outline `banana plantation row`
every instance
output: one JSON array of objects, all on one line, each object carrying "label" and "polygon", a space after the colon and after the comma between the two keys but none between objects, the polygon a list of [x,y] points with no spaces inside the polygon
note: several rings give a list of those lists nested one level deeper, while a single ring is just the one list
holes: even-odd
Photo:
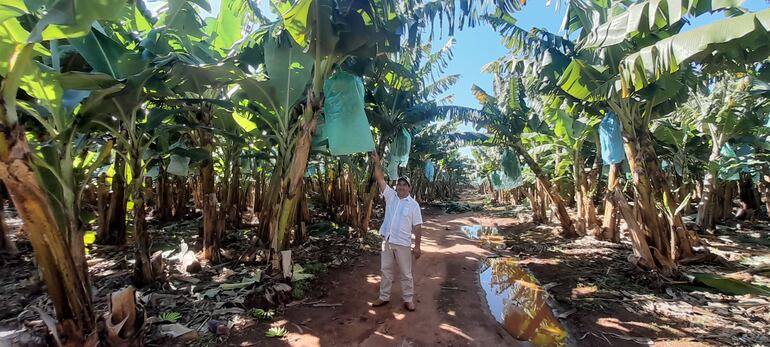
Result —
[{"label": "banana plantation row", "polygon": [[[168,221],[202,214],[202,258],[217,264],[224,234],[244,223],[256,223],[253,249],[238,260],[253,260],[256,249],[269,249],[276,270],[279,251],[305,241],[312,210],[367,233],[377,192],[367,151],[384,153],[390,178],[410,173],[418,201],[451,200],[459,187],[470,183],[471,173],[500,200],[529,201],[535,222],[546,222],[546,209],[551,205],[566,237],[589,234],[615,243],[620,241],[619,220],[626,221],[638,266],[671,275],[679,264],[711,258],[698,244],[698,235],[683,219],[697,201],[697,231],[709,231],[731,212],[734,195],[740,198],[741,210],[760,218],[760,200],[770,203],[767,127],[770,90],[770,10],[750,12],[740,7],[741,1],[557,1],[566,8],[562,37],[539,29],[521,30],[514,17],[525,1],[411,1],[307,0],[270,2],[274,17],[261,11],[256,1],[222,0],[215,17],[201,18],[211,10],[205,0],[171,0],[152,11],[140,0],[11,0],[0,5],[0,124],[0,176],[22,220],[56,313],[59,334],[69,346],[134,340],[142,322],[129,322],[114,330],[96,329],[123,321],[114,301],[112,317],[95,317],[84,248],[84,233],[95,228],[98,245],[135,244],[134,281],[146,285],[163,279],[161,253],[152,254],[146,219]],[[474,86],[480,108],[450,106],[446,92],[460,77],[443,73],[452,57],[452,40],[438,50],[432,45],[434,28],[441,32],[483,22],[498,30],[511,53],[484,67],[495,76],[492,95]],[[687,19],[715,12],[729,17],[683,31]],[[475,164],[459,155],[460,145],[474,145]],[[481,133],[457,133],[458,122],[474,123]],[[13,247],[3,236],[0,246]]]}]

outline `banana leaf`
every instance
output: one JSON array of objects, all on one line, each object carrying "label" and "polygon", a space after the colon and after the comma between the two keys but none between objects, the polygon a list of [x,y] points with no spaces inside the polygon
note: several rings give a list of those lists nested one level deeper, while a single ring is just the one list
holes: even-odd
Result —
[{"label": "banana leaf", "polygon": [[708,286],[726,294],[735,295],[744,295],[748,294],[766,296],[770,296],[770,288],[764,286],[748,283],[717,275],[702,273],[691,274],[695,282]]},{"label": "banana leaf", "polygon": [[665,38],[624,58],[621,64],[621,79],[624,95],[628,95],[630,91],[642,89],[660,79],[679,70],[681,66],[693,63],[702,63],[707,71],[710,64],[714,64],[714,68],[722,69],[725,62],[750,63],[766,59],[770,50],[770,8],[759,12],[746,14],[722,20]]}]

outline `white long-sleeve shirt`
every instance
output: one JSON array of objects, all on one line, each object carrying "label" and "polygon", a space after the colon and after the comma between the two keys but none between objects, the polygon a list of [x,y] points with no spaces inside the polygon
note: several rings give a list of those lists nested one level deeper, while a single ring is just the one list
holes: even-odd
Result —
[{"label": "white long-sleeve shirt", "polygon": [[380,232],[384,240],[393,244],[410,247],[411,241],[412,227],[423,223],[419,204],[410,196],[400,199],[396,191],[388,185],[381,195],[385,200],[385,215]]}]

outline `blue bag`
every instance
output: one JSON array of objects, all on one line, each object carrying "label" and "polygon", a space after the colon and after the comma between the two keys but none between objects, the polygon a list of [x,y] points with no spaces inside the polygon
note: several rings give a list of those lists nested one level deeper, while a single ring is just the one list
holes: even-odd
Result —
[{"label": "blue bag", "polygon": [[398,132],[389,147],[389,154],[392,161],[398,162],[398,166],[402,167],[406,167],[408,162],[411,145],[411,136],[408,131],[403,127],[400,132]]},{"label": "blue bag", "polygon": [[502,185],[502,179],[500,174],[497,170],[492,173],[491,179],[492,187],[495,190],[499,190],[501,185]]},{"label": "blue bag", "polygon": [[609,111],[600,124],[599,129],[601,152],[603,163],[606,165],[616,164],[622,162],[625,158],[625,154],[623,145],[623,141],[621,133],[621,124],[616,114]]},{"label": "blue bag", "polygon": [[433,182],[435,173],[435,170],[433,162],[431,160],[427,160],[425,167],[425,176],[428,182]]},{"label": "blue bag", "polygon": [[501,160],[502,168],[504,174],[512,181],[516,181],[520,179],[521,175],[521,170],[519,161],[517,155],[512,152],[507,148],[503,153]]},{"label": "blue bag", "polygon": [[391,156],[388,161],[388,164],[386,168],[386,173],[390,181],[396,180],[399,177],[398,172],[399,162],[394,160]]},{"label": "blue bag", "polygon": [[343,71],[339,71],[325,81],[323,89],[325,97],[324,105],[325,123],[325,134],[328,139],[329,150],[332,155],[345,155],[357,153],[374,151],[375,145],[364,107],[364,86],[361,78]]}]

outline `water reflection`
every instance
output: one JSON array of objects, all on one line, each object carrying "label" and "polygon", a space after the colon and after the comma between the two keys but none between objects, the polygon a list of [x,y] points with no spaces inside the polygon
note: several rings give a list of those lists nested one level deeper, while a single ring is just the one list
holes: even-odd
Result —
[{"label": "water reflection", "polygon": [[461,231],[469,238],[473,240],[477,240],[484,246],[495,249],[504,249],[505,247],[504,237],[498,233],[498,229],[496,227],[492,227],[479,225],[475,225],[471,226],[462,226]]},{"label": "water reflection", "polygon": [[481,285],[486,294],[486,300],[492,313],[497,321],[501,323],[508,332],[519,340],[528,341],[537,346],[565,346],[567,334],[545,301],[545,292],[536,284],[536,280],[529,272],[517,265],[515,260],[508,258],[488,258],[482,266],[480,277]]}]

